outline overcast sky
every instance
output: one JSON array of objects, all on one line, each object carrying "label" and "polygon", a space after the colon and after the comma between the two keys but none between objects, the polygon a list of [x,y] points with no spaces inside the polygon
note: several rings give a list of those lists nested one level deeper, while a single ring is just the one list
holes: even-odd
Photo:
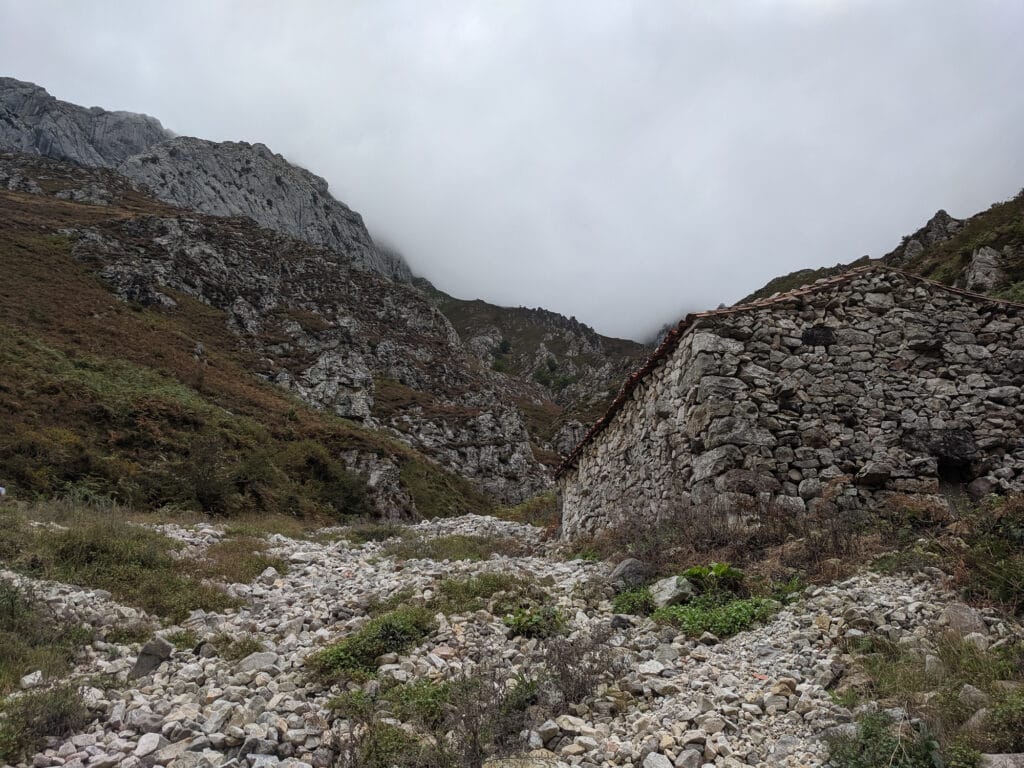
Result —
[{"label": "overcast sky", "polygon": [[335,196],[362,213],[373,235],[401,249],[415,271],[456,296],[558,310],[614,335],[640,337],[684,312],[733,302],[783,272],[885,253],[942,207],[964,217],[1024,188],[1024,2],[979,0],[906,2],[601,0],[230,2],[0,0],[0,73],[36,82],[68,102],[151,113],[173,131],[212,139],[259,141],[328,179]]}]

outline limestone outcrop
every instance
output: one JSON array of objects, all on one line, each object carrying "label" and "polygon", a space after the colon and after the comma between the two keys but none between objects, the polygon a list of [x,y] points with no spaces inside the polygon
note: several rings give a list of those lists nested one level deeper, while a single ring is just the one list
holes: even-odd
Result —
[{"label": "limestone outcrop", "polygon": [[86,108],[56,99],[39,86],[9,78],[0,78],[0,151],[37,155],[87,166],[111,168],[151,190],[162,201],[216,216],[247,216],[261,226],[335,250],[353,260],[359,266],[401,281],[411,281],[412,273],[399,254],[375,246],[359,215],[331,196],[326,181],[269,150],[265,145],[240,142],[213,142],[191,137],[176,137],[150,116],[126,112],[111,112],[98,107]]},{"label": "limestone outcrop", "polygon": [[332,249],[350,258],[357,264],[396,280],[409,281],[412,277],[409,267],[398,254],[376,248],[359,215],[331,196],[325,179],[291,163],[262,144],[239,142],[214,142],[188,137],[179,137],[161,143],[140,154],[128,158],[116,167],[119,172],[148,188],[162,201],[216,216],[247,216],[263,227]]},{"label": "limestone outcrop", "polygon": [[40,86],[2,76],[0,80],[0,151],[33,154],[88,166],[112,166],[173,136],[157,119],[145,115],[119,111],[113,112],[94,107],[86,108],[56,99]]}]

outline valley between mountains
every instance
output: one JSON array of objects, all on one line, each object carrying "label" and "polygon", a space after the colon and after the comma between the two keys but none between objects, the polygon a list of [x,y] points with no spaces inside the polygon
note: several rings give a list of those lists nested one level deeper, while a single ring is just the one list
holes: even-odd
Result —
[{"label": "valley between mountains", "polygon": [[[784,436],[797,508],[725,509],[735,497],[763,492],[753,467],[704,466],[715,499],[679,515],[605,525],[569,540],[562,522],[555,472],[622,399],[645,386],[636,370],[654,368],[657,344],[682,332],[671,317],[658,340],[614,339],[557,312],[454,297],[412,271],[402,255],[374,241],[357,212],[332,197],[326,181],[262,145],[176,136],[152,117],[60,102],[38,85],[0,77],[0,582],[0,763],[21,768],[539,768],[740,768],[746,766],[865,768],[1019,768],[1024,765],[1024,498],[1014,493],[1021,442],[1010,416],[1021,395],[1019,303],[1024,302],[1024,195],[962,220],[941,211],[886,256],[781,276],[747,298],[766,313],[800,286],[884,267],[971,302],[986,325],[954,327],[956,356],[941,357],[942,339],[914,338],[911,358],[924,357],[932,393],[901,415],[937,431],[937,451],[968,446],[959,463],[935,456],[914,462],[924,481],[874,460],[859,480],[880,492],[878,508],[839,507],[831,489],[843,474],[816,459],[839,430],[860,428],[855,417]],[[975,441],[948,429],[959,367],[978,362],[976,406],[1001,438]],[[807,338],[793,325],[764,342],[767,360],[802,368],[799,354],[824,356],[837,334],[816,325]],[[742,455],[775,461],[762,430],[729,429],[714,434],[728,446],[697,446],[717,461]],[[738,358],[744,345],[723,336],[701,340],[722,370],[739,370],[767,393],[771,372]],[[871,332],[844,328],[854,370],[869,371]],[[765,414],[799,411],[802,391],[792,386],[764,398]],[[705,406],[699,417],[733,422],[758,410],[738,401]],[[879,276],[862,311],[883,314],[897,305]],[[866,450],[887,437],[872,425],[850,440]],[[868,416],[895,430],[881,391]],[[741,379],[707,374],[726,390]],[[659,420],[670,416],[667,401],[651,406]]]}]

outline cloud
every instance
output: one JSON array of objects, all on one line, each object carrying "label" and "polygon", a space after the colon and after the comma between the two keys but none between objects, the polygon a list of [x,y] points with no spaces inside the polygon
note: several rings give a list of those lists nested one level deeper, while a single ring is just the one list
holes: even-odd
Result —
[{"label": "cloud", "polygon": [[183,2],[172,11],[163,3],[0,1],[0,72],[39,83],[61,99],[153,114],[178,133],[262,142],[328,179],[336,196],[363,214],[370,229],[401,249],[416,271],[457,296],[555,309],[615,335],[640,336],[684,312],[736,300],[780,273],[885,252],[942,206],[963,217],[1024,187],[1024,93],[1017,82],[1024,67],[1024,9],[1012,3],[919,1],[647,3],[606,0],[492,2],[391,0],[356,2]]}]

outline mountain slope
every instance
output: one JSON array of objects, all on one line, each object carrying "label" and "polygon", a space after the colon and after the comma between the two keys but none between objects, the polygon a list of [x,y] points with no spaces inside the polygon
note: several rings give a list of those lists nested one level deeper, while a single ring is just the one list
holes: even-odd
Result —
[{"label": "mountain slope", "polygon": [[925,225],[914,233],[904,237],[899,245],[880,259],[872,259],[866,256],[850,263],[821,268],[800,270],[774,279],[761,288],[736,303],[741,304],[791,290],[802,285],[877,261],[948,285],[1019,302],[1024,300],[1024,191],[1012,199],[994,204],[987,209],[966,219],[956,219],[940,209]]},{"label": "mountain slope", "polygon": [[[0,322],[3,326],[4,435],[0,441],[0,474],[16,489],[51,495],[70,483],[95,482],[106,492],[147,506],[182,500],[157,488],[165,480],[190,476],[187,461],[215,448],[227,477],[258,457],[288,455],[309,472],[325,471],[327,483],[341,466],[367,479],[375,506],[390,514],[480,510],[489,504],[481,489],[516,500],[548,484],[546,475],[534,458],[512,394],[487,385],[489,372],[476,372],[444,317],[412,290],[338,260],[337,255],[259,228],[248,220],[186,215],[138,192],[115,173],[20,157],[0,158],[0,178],[6,186],[37,191],[0,190],[0,245],[6,276],[0,291]],[[272,459],[250,470],[286,485],[290,473]],[[62,200],[101,184],[109,206]],[[251,371],[288,388],[324,411],[309,410],[300,399],[257,379]],[[386,375],[389,400],[374,411],[374,395]],[[285,449],[298,442],[316,456],[296,458]],[[395,389],[416,394],[415,403],[394,403]],[[447,472],[424,458],[417,445],[451,467]],[[260,494],[238,492],[248,506],[259,506]],[[453,469],[474,479],[473,484],[451,474]],[[323,411],[354,417],[346,421]]]},{"label": "mountain slope", "polygon": [[0,150],[40,155],[88,166],[112,166],[173,136],[156,119],[145,115],[124,112],[111,112],[97,108],[85,108],[55,99],[40,86],[0,76]]},{"label": "mountain slope", "polygon": [[464,342],[491,369],[535,385],[556,406],[539,415],[532,431],[563,454],[574,446],[583,425],[601,414],[626,374],[640,365],[649,350],[637,342],[604,336],[577,320],[541,308],[501,307],[479,300],[456,299],[422,280],[417,283],[452,323]]},{"label": "mountain slope", "polygon": [[187,137],[175,137],[153,117],[125,112],[109,112],[97,107],[88,109],[52,98],[42,87],[9,78],[0,78],[0,151],[33,154],[83,165],[112,168],[150,188],[161,201],[218,216],[246,215],[264,227],[334,249],[363,267],[402,281],[411,280],[412,274],[403,260],[375,247],[359,215],[329,195],[327,181],[285,160],[262,145],[233,142],[218,143]]},{"label": "mountain slope", "polygon": [[5,277],[0,283],[0,409],[4,426],[0,439],[0,478],[17,495],[79,493],[106,495],[147,509],[170,504],[213,512],[269,511],[293,514],[363,514],[373,510],[394,516],[442,514],[487,509],[490,502],[469,483],[444,470],[398,440],[312,408],[250,374],[260,359],[229,329],[227,314],[186,294],[173,291],[173,305],[119,302],[92,268],[74,257],[75,241],[82,233],[123,226],[139,217],[173,217],[181,213],[112,180],[109,206],[85,204],[57,196],[94,185],[110,173],[24,158],[3,158],[5,186],[47,186],[48,194],[0,190],[0,248]]}]

